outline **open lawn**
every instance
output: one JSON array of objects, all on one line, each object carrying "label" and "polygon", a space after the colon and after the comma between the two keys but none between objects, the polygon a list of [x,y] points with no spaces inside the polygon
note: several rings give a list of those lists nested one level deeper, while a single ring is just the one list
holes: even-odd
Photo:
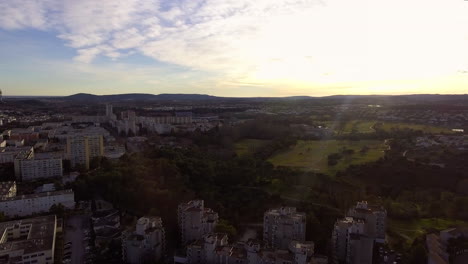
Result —
[{"label": "open lawn", "polygon": [[259,148],[270,142],[269,140],[249,139],[244,139],[235,143],[235,151],[238,156],[252,155]]},{"label": "open lawn", "polygon": [[385,131],[390,131],[394,129],[407,129],[420,130],[426,133],[438,134],[439,133],[454,133],[451,129],[443,127],[408,123],[398,122],[383,122],[364,120],[353,120],[351,121],[340,122],[332,121],[319,121],[318,123],[327,127],[334,130],[338,134],[361,133],[371,133],[375,132],[374,125]]},{"label": "open lawn", "polygon": [[[279,153],[268,159],[276,166],[285,166],[296,167],[308,171],[315,171],[334,175],[337,171],[342,170],[353,164],[360,164],[375,161],[382,157],[383,157],[386,147],[383,141],[371,140],[354,141],[342,140],[324,140],[322,141],[298,141],[297,144],[291,147],[287,150]],[[354,153],[349,155],[343,155],[343,158],[339,160],[337,164],[333,166],[328,166],[328,155],[335,153],[341,153],[343,149],[350,149],[354,151]],[[365,153],[360,151],[365,147],[369,148]]]},{"label": "open lawn", "polygon": [[457,220],[451,220],[439,218],[420,218],[422,219],[404,220],[399,220],[389,219],[387,228],[389,236],[389,242],[393,244],[404,243],[403,247],[409,247],[413,243],[414,239],[420,236],[425,234],[431,230],[436,230],[438,231],[454,227],[461,226],[468,226],[468,222]]},{"label": "open lawn", "polygon": [[405,123],[398,123],[386,122],[384,123],[379,123],[377,126],[381,129],[382,129],[386,131],[390,131],[394,129],[407,129],[420,130],[424,132],[425,133],[432,133],[436,134],[441,133],[454,133],[451,129],[443,127],[438,127],[434,126],[417,124]]},{"label": "open lawn", "polygon": [[343,128],[342,132],[345,133],[350,133],[354,132],[359,133],[371,133],[376,131],[373,129],[373,125],[377,122],[372,121],[352,120],[354,121],[347,122]]},{"label": "open lawn", "polygon": [[357,133],[371,133],[376,131],[372,128],[375,123],[375,121],[353,120],[354,121],[350,121],[343,123],[344,122],[326,121],[322,121],[318,122],[318,123],[327,127],[334,130],[336,132],[340,134],[343,133],[345,134],[354,132]]}]

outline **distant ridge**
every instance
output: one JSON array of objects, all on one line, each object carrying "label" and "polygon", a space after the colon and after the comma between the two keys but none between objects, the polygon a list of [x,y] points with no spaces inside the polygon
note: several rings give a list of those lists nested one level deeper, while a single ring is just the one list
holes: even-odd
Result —
[{"label": "distant ridge", "polygon": [[123,101],[191,101],[210,100],[220,98],[218,97],[201,94],[158,94],[160,95],[137,93],[125,94],[103,95],[97,95],[82,93],[77,94],[64,97],[60,97],[59,99],[69,101],[83,101],[100,102]]},{"label": "distant ridge", "polygon": [[319,97],[303,96],[273,97],[221,97],[203,94],[157,94],[133,93],[125,94],[103,95],[98,95],[82,93],[72,95],[63,97],[51,97],[50,99],[81,102],[107,102],[130,101],[216,101],[225,100],[252,101],[264,101],[287,100],[291,101],[316,100],[350,103],[368,103],[377,102],[381,100],[385,101],[390,100],[394,102],[416,102],[420,103],[425,102],[430,102],[441,101],[450,102],[454,101],[468,103],[468,94],[451,95],[449,94],[423,94],[401,95],[336,95]]}]

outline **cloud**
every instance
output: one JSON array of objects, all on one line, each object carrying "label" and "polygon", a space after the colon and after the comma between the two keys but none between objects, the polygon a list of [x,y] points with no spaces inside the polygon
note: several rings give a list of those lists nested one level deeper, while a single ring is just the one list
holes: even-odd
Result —
[{"label": "cloud", "polygon": [[131,53],[139,53],[157,60],[191,69],[222,74],[226,83],[269,83],[324,84],[412,78],[423,78],[457,71],[466,68],[468,36],[468,5],[465,1],[429,0],[396,0],[392,1],[374,0],[212,0],[199,1],[189,0],[30,0],[0,1],[0,27],[7,30],[34,29],[53,32],[68,46],[76,49],[75,62],[90,63],[98,56],[105,56],[115,60]]}]

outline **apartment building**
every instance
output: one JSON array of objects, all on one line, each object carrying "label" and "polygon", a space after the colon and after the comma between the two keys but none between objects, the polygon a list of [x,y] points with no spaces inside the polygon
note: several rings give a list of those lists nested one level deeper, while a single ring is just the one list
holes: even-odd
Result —
[{"label": "apartment building", "polygon": [[213,232],[219,218],[217,213],[212,210],[212,209],[204,207],[204,200],[193,200],[186,203],[183,203],[178,206],[178,223],[181,235],[181,240],[183,244],[186,244],[193,241],[201,239],[205,235]]},{"label": "apartment building", "polygon": [[4,215],[9,217],[24,216],[28,216],[36,213],[40,213],[49,212],[52,205],[56,205],[61,204],[65,207],[71,209],[75,208],[74,193],[72,190],[60,190],[62,191],[48,192],[35,194],[31,194],[12,197],[4,198],[0,199],[0,210]]},{"label": "apartment building", "polygon": [[67,155],[71,163],[71,166],[74,167],[78,165],[82,165],[88,170],[90,165],[90,160],[95,157],[104,156],[104,146],[103,139],[102,135],[75,135],[67,138]]},{"label": "apartment building", "polygon": [[165,247],[165,231],[163,227],[161,217],[142,217],[137,221],[135,230],[122,233],[122,255],[124,263],[135,264],[151,263],[158,262],[162,258]]},{"label": "apartment building", "polygon": [[334,263],[361,264],[371,264],[373,260],[373,255],[374,243],[385,243],[385,232],[387,211],[380,206],[369,205],[366,201],[362,201],[348,211],[347,217],[337,220],[334,227],[332,235],[332,241],[333,259]]},{"label": "apartment building", "polygon": [[385,243],[386,235],[386,227],[387,211],[381,206],[369,205],[367,201],[362,201],[357,203],[354,207],[350,208],[347,214],[347,216],[362,220],[366,223],[365,228],[365,234],[369,236],[374,238],[378,243]]},{"label": "apartment building", "polygon": [[14,181],[8,181],[6,182],[0,182],[0,199],[4,198],[8,198],[15,197],[17,192],[16,182]]},{"label": "apartment building", "polygon": [[228,238],[226,234],[218,233],[212,233],[205,236],[201,239],[193,242],[187,246],[186,258],[177,260],[176,263],[181,262],[191,264],[268,264],[272,263],[291,264],[309,264],[328,263],[327,257],[317,256],[314,255],[314,242],[304,242],[292,241],[286,249],[280,249],[264,248],[259,241],[251,240],[245,242],[239,242],[232,245],[228,244]]},{"label": "apartment building", "polygon": [[62,230],[57,224],[57,219],[55,215],[51,215],[49,216],[45,216],[6,222],[0,223],[0,232],[1,236],[0,243],[0,263],[21,264],[31,263],[38,264],[54,264],[54,257],[56,238],[56,234]]},{"label": "apartment building", "polygon": [[62,159],[42,154],[40,158],[34,156],[34,152],[23,151],[16,157],[14,161],[15,177],[22,181],[29,181],[46,178],[55,178],[63,176],[63,168]]},{"label": "apartment building", "polygon": [[264,214],[263,233],[263,239],[266,246],[270,248],[287,249],[289,245],[292,241],[298,241],[302,242],[305,241],[306,227],[306,214],[301,212],[297,212],[295,207],[283,207],[275,209],[271,209]]}]

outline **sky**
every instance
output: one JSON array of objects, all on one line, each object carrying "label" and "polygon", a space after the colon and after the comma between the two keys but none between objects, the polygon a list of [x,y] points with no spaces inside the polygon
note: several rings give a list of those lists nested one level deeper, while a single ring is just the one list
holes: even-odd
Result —
[{"label": "sky", "polygon": [[78,93],[106,94],[129,93],[194,93],[236,97],[355,94],[404,94],[427,93],[454,94],[468,93],[468,1],[460,0],[217,0],[0,0],[0,87],[5,95],[68,95]]}]

